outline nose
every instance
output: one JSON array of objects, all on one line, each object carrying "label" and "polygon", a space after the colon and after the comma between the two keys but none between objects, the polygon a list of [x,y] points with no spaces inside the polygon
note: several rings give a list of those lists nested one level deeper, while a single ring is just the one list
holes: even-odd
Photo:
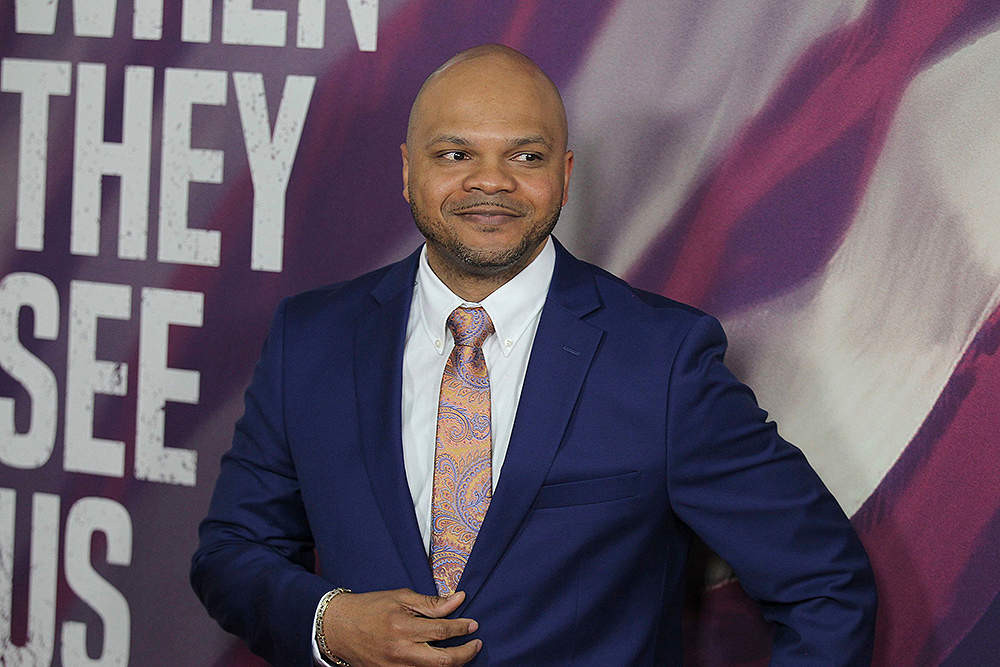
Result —
[{"label": "nose", "polygon": [[485,194],[494,194],[498,192],[511,192],[516,189],[517,183],[504,159],[497,160],[477,160],[464,182],[465,191],[479,190]]}]

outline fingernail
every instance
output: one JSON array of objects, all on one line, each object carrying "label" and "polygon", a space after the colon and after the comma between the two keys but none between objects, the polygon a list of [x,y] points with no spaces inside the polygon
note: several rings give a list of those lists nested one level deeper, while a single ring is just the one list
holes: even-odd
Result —
[{"label": "fingernail", "polygon": [[473,620],[469,624],[468,628],[468,632],[471,633],[475,632],[479,627],[479,623]]},{"label": "fingernail", "polygon": [[481,640],[476,640],[477,642],[476,653],[480,652],[482,648],[483,644]]}]

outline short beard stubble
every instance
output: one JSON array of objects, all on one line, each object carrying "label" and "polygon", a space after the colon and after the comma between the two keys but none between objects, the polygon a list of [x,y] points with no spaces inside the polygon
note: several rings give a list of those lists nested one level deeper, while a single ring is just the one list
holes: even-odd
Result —
[{"label": "short beard stubble", "polygon": [[441,253],[451,258],[455,269],[466,275],[488,278],[510,278],[524,268],[530,255],[554,229],[561,213],[561,206],[556,206],[542,223],[528,230],[516,246],[505,250],[492,252],[479,251],[464,244],[452,235],[444,236],[429,217],[414,204],[415,198],[410,196],[410,208],[415,224],[428,243]]}]

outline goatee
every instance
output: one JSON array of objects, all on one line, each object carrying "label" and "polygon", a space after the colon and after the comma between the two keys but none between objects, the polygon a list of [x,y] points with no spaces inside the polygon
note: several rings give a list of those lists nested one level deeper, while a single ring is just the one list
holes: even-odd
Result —
[{"label": "goatee", "polygon": [[513,268],[520,270],[520,263],[532,254],[550,234],[558,221],[561,211],[561,206],[555,208],[545,220],[527,231],[516,246],[498,251],[488,251],[475,249],[463,243],[454,234],[447,234],[447,229],[439,227],[414,204],[415,197],[410,196],[410,208],[415,224],[429,245],[441,253],[449,256],[467,269],[468,273],[484,276],[501,274]]}]

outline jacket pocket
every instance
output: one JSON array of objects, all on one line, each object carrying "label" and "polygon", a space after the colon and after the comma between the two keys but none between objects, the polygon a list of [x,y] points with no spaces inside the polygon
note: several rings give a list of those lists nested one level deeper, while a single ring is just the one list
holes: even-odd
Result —
[{"label": "jacket pocket", "polygon": [[628,498],[637,495],[640,477],[639,471],[635,471],[612,476],[546,485],[541,486],[531,509],[562,507],[597,503]]}]

